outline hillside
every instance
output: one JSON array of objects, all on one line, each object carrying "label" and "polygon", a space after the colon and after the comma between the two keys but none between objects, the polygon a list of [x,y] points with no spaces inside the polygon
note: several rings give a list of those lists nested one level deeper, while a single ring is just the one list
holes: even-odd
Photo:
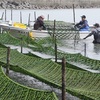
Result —
[{"label": "hillside", "polygon": [[11,0],[0,0],[0,9],[5,9],[3,8],[11,9],[9,8],[18,9],[59,9],[63,8],[64,9],[68,8],[72,8],[72,4],[75,4],[75,7],[78,8],[95,8],[93,7],[99,8],[100,6],[100,0],[15,0],[17,1]]}]

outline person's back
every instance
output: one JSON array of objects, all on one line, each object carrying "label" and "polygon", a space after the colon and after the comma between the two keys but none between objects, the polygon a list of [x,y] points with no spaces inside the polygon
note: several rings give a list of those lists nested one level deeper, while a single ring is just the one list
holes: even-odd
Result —
[{"label": "person's back", "polygon": [[97,28],[93,31],[94,39],[93,43],[100,43],[100,28]]},{"label": "person's back", "polygon": [[45,30],[46,29],[44,25],[43,19],[45,18],[41,16],[39,16],[36,21],[34,25],[34,30]]},{"label": "person's back", "polygon": [[38,30],[41,26],[42,25],[42,21],[41,21],[38,19],[37,19],[34,25],[34,30]]}]

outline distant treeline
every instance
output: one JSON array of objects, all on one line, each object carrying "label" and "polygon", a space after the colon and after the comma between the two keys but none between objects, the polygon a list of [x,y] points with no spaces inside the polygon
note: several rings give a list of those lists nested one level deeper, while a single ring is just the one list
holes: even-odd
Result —
[{"label": "distant treeline", "polygon": [[6,8],[10,9],[8,8],[19,9],[53,9],[68,8],[72,8],[72,4],[74,4],[76,8],[93,8],[94,7],[99,8],[100,6],[100,0],[0,0],[0,8]]}]

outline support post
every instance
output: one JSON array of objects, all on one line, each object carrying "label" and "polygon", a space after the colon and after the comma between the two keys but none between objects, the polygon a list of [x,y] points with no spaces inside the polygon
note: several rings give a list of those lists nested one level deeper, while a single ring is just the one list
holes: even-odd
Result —
[{"label": "support post", "polygon": [[47,19],[49,22],[49,13]]},{"label": "support post", "polygon": [[34,19],[36,22],[36,12],[34,12]]},{"label": "support post", "polygon": [[12,6],[11,7],[11,22],[13,19],[13,15],[12,12],[13,14]]},{"label": "support post", "polygon": [[57,64],[57,48],[56,37],[55,40],[55,61]]},{"label": "support post", "polygon": [[57,44],[56,41],[57,43],[56,39],[57,41],[56,36],[55,28],[56,26],[56,20],[54,20],[54,30],[53,35],[55,46],[55,62],[57,62]]},{"label": "support post", "polygon": [[7,61],[6,72],[7,76],[9,73],[10,63],[9,65],[10,61],[10,47],[8,47],[7,50]]},{"label": "support post", "polygon": [[29,12],[28,22],[28,26],[30,26],[30,18],[31,16]]},{"label": "support post", "polygon": [[62,59],[62,100],[66,100],[66,62],[64,56]]},{"label": "support post", "polygon": [[7,15],[7,10],[5,8],[5,21],[7,20],[7,16],[6,13]]},{"label": "support post", "polygon": [[73,19],[75,25],[75,8],[73,3]]},{"label": "support post", "polygon": [[55,34],[56,24],[56,20],[54,20],[54,24],[53,33],[53,38],[55,38]]},{"label": "support post", "polygon": [[84,56],[86,56],[86,43],[84,43]]},{"label": "support post", "polygon": [[28,32],[27,35],[27,46],[30,42],[28,41],[30,40],[29,37],[29,33],[31,32]]},{"label": "support post", "polygon": [[23,38],[21,36],[20,40],[21,38],[21,53],[23,53]]},{"label": "support post", "polygon": [[20,23],[22,23],[22,13],[20,11]]}]

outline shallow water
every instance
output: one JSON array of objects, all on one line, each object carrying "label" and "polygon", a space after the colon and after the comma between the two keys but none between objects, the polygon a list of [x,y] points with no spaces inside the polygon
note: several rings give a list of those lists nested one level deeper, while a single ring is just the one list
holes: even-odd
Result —
[{"label": "shallow water", "polygon": [[[71,46],[72,47],[64,47],[66,46],[62,47],[60,47],[62,46],[58,47],[58,51],[59,50],[62,52],[69,53],[73,53],[73,54],[77,53],[81,53],[84,57],[84,50],[83,49],[85,48],[81,48],[83,47],[77,44],[77,49],[75,46],[75,48]],[[52,59],[50,60],[55,61],[55,57],[50,55],[44,54],[46,53],[35,52],[32,50],[28,48],[23,47],[23,53],[27,53],[31,52],[31,53],[40,57],[44,59]],[[88,66],[81,64],[81,65],[80,67],[80,62],[78,63],[73,62],[75,63],[68,62],[70,63],[77,66],[78,67],[91,72],[94,73],[100,73],[100,71],[98,70],[94,70],[92,69]],[[19,46],[9,45],[5,45],[8,46],[12,49],[15,49],[19,51],[20,53],[21,51],[21,47]],[[94,59],[94,56],[96,60],[98,58],[99,60],[100,57],[100,53],[99,51],[99,55],[94,53],[94,55],[92,55]],[[58,59],[57,62],[61,62],[62,61]],[[87,54],[87,51],[85,56],[87,56],[88,52]],[[88,55],[88,57],[92,58],[92,57]]]},{"label": "shallow water", "polygon": [[[61,90],[48,85],[40,81],[39,80],[27,75],[26,75],[16,72],[10,70],[9,77],[15,81],[23,85],[33,88],[41,90],[51,91],[55,92],[59,100],[61,100]],[[66,93],[66,99],[69,100],[80,100],[80,99],[76,97],[71,95],[72,94]]]},{"label": "shallow water", "polygon": [[[48,19],[47,17],[49,13],[49,19],[52,20],[56,19],[57,20],[68,22],[73,22],[73,10],[71,9],[63,9],[55,10],[57,9],[53,10],[52,9],[50,10],[13,10],[13,22],[20,22],[20,12],[22,12],[22,20],[23,18],[22,22],[24,23],[28,23],[28,16],[30,12],[31,16],[31,21],[34,21],[34,12],[36,12],[36,16],[43,15],[44,15],[46,20]],[[78,46],[76,46],[76,49],[72,49],[68,51],[77,52],[75,51],[81,52],[84,56],[84,43],[86,43],[86,56],[91,58],[94,59],[100,60],[100,44],[96,44],[96,45],[92,43],[93,39],[93,37],[89,37],[88,39],[84,40],[80,40]],[[97,22],[100,23],[100,14],[97,12],[100,12],[100,8],[93,8],[91,9],[75,9],[76,15],[76,22],[79,22],[80,20],[80,16],[82,15],[86,15],[87,17],[87,19],[90,25],[91,25]],[[8,22],[11,18],[11,11],[9,10],[7,10],[7,20]],[[2,12],[6,11],[2,9],[0,9],[0,15],[2,15]],[[4,15],[3,20],[5,20],[5,16]],[[66,52],[66,50],[64,49],[62,50]],[[84,35],[82,34],[83,36],[82,37],[84,38]],[[73,44],[70,45],[73,46]]]},{"label": "shallow water", "polygon": [[[46,20],[48,19],[48,13],[49,15],[49,19],[52,20],[58,20],[68,22],[74,22],[73,19],[73,10],[71,9],[56,9],[58,10],[54,9],[49,9],[51,10],[13,10],[13,18],[12,16],[13,20],[11,21],[16,22],[20,22],[20,12],[22,12],[22,22],[24,23],[28,23],[28,17],[30,12],[31,16],[31,21],[34,21],[34,12],[36,12],[36,17],[41,16],[39,15],[44,15]],[[100,14],[97,12],[100,12],[100,8],[93,8],[89,9],[75,9],[75,14],[76,12],[75,18],[76,22],[79,22],[81,18],[80,17],[80,16],[85,15],[87,16],[87,19],[89,23],[89,25],[93,25],[93,24],[98,22],[99,24],[100,22]],[[7,21],[11,20],[11,10],[7,10]],[[4,9],[0,9],[0,16],[1,14],[0,18],[2,16],[2,12],[6,12],[5,11]],[[3,18],[5,21],[5,16]]]}]

